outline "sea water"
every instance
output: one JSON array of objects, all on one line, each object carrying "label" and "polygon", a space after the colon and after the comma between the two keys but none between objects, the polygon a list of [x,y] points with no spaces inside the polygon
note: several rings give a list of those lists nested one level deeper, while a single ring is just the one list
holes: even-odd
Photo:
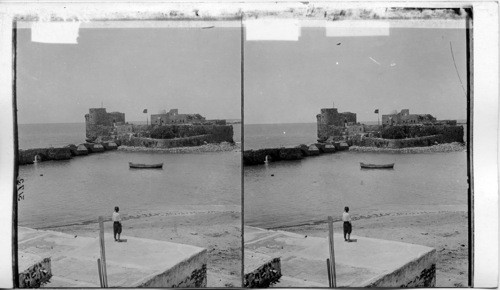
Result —
[{"label": "sea water", "polygon": [[[112,213],[114,206],[120,206],[122,213],[130,214],[153,210],[174,210],[179,207],[194,205],[241,205],[241,154],[239,150],[228,152],[169,154],[152,152],[138,152],[112,151],[75,157],[69,160],[43,162],[19,167],[19,178],[24,179],[24,200],[19,200],[18,213],[20,226],[39,228],[94,221],[101,215],[108,216]],[[20,148],[29,148],[55,146],[62,146],[70,143],[77,144],[83,142],[85,133],[84,124],[42,124],[38,125],[19,125]],[[138,170],[129,168],[128,162],[145,163],[164,163],[163,169]],[[240,134],[239,125],[234,125],[234,140],[239,142]]]},{"label": "sea water", "polygon": [[[244,168],[244,188],[245,224],[255,226],[269,228],[312,223],[325,219],[330,215],[337,219],[341,217],[344,206],[350,206],[353,216],[376,214],[387,210],[402,212],[421,209],[467,209],[467,199],[468,193],[466,152],[410,154],[366,153],[344,151],[335,153],[311,157],[296,161],[271,162],[267,165],[248,166]],[[245,150],[272,147],[314,143],[316,139],[316,124],[273,124],[271,125],[245,125]],[[369,163],[395,163],[394,169],[374,170],[360,169],[360,162]]]},{"label": "sea water", "polygon": [[[246,224],[270,228],[275,227],[316,222],[330,215],[337,217],[341,215],[344,206],[349,205],[354,216],[367,215],[389,209],[401,211],[423,208],[467,208],[467,172],[466,151],[445,153],[403,154],[340,152],[311,157],[300,160],[245,167],[244,172],[244,218]],[[63,161],[50,161],[19,167],[20,178],[25,179],[24,198],[18,204],[19,225],[39,228],[90,221],[95,221],[99,215],[108,215],[115,205],[119,205],[124,213],[169,209],[189,205],[241,205],[241,152],[173,154],[142,152],[111,151]],[[252,149],[312,143],[316,141],[316,124],[301,124],[245,125],[245,149]],[[39,124],[35,125],[19,125],[19,143],[21,149],[83,143],[85,132],[85,124]],[[164,163],[163,170],[130,170],[127,162]],[[365,170],[360,168],[359,162],[372,163],[395,163],[394,170]],[[240,141],[240,124],[234,126],[234,141]]]}]

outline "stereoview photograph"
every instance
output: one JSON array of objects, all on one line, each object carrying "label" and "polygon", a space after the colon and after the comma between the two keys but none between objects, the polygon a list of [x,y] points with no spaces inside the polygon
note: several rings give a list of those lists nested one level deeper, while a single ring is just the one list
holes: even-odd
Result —
[{"label": "stereoview photograph", "polygon": [[[246,287],[467,287],[469,273],[467,153],[468,51],[469,15],[465,9],[413,9],[386,8],[376,9],[314,10],[308,17],[296,18],[286,14],[264,18],[248,16],[245,43],[244,153],[244,243],[245,257],[244,282]],[[251,21],[267,23],[266,30],[260,30]],[[273,29],[284,33],[272,34]]]},{"label": "stereoview photograph", "polygon": [[[76,23],[55,21],[46,23],[18,22],[16,32],[16,86],[19,145],[18,253],[19,287],[240,287],[242,263],[241,234],[241,167],[240,22],[231,23],[203,21],[111,21]],[[52,39],[61,30],[76,30],[74,39]]]}]

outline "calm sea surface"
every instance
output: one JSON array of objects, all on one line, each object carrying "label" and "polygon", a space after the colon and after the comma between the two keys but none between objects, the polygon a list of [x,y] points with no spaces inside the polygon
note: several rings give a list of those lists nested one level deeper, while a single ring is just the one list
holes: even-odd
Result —
[{"label": "calm sea surface", "polygon": [[[326,219],[329,214],[339,219],[345,205],[349,205],[354,216],[366,215],[388,210],[402,211],[435,208],[456,208],[467,209],[467,174],[466,152],[415,154],[362,153],[352,152],[339,152],[313,157],[309,157],[299,161],[277,162],[267,165],[249,166],[244,169],[245,211],[245,224],[267,228],[308,223]],[[275,124],[271,125],[245,125],[245,150],[284,145],[310,144],[316,141],[316,124]],[[395,170],[361,170],[359,162],[372,163],[395,163]]]},{"label": "calm sea surface", "polygon": [[[176,209],[176,206],[203,205],[241,205],[241,175],[240,152],[231,152],[175,154],[112,151],[83,157],[78,157],[65,161],[50,161],[32,165],[20,166],[20,178],[25,179],[24,199],[19,202],[18,212],[19,216],[19,225],[40,228],[95,220],[100,215],[109,216],[115,205],[119,205],[122,212],[130,214],[147,210]],[[84,124],[40,124],[40,125],[19,125],[20,148],[30,148],[83,143],[85,132]],[[164,162],[163,170],[139,170],[129,169],[128,161],[148,163]],[[239,126],[235,126],[234,140],[239,140],[240,136]]]},{"label": "calm sea surface", "polygon": [[[325,219],[327,215],[340,216],[344,205],[350,205],[353,215],[366,215],[387,210],[396,210],[400,211],[447,206],[467,208],[466,152],[415,154],[397,154],[340,152],[288,162],[279,162],[245,168],[245,223],[253,226],[273,227],[309,223]],[[174,209],[178,206],[201,205],[239,205],[241,189],[241,157],[239,152],[202,153],[194,154],[167,154],[112,151],[58,162],[49,161],[20,167],[20,177],[25,179],[25,199],[19,202],[19,225],[33,227],[44,227],[96,220],[98,215],[107,215],[115,205],[120,205],[124,213],[135,213],[147,210]],[[251,149],[312,143],[316,141],[316,124],[273,124],[269,125],[245,125],[245,149]],[[69,143],[83,143],[85,132],[84,124],[19,125],[19,144],[22,149],[51,146],[63,146]],[[164,162],[164,170],[132,170],[127,167],[129,162]],[[361,170],[358,162],[379,163],[395,163],[395,170]],[[240,138],[239,125],[235,125],[235,142]]]}]

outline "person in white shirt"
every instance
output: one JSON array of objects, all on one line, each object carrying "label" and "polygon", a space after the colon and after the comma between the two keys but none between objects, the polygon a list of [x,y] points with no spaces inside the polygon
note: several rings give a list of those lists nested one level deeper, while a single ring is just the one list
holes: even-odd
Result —
[{"label": "person in white shirt", "polygon": [[[113,229],[114,237],[115,241],[120,242],[120,236],[122,231],[121,218],[119,212],[119,207],[117,206],[115,206],[115,210],[112,215],[113,225]],[[118,239],[117,237],[118,235]]]},{"label": "person in white shirt", "polygon": [[349,207],[346,206],[344,209],[344,212],[342,216],[343,224],[343,228],[344,238],[346,242],[350,242],[350,235],[352,231],[351,218],[349,212]]}]

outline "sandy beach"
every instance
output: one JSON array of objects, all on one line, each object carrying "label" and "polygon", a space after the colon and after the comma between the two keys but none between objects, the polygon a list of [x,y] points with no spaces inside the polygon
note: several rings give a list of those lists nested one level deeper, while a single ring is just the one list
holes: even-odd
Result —
[{"label": "sandy beach", "polygon": [[[130,236],[192,245],[206,248],[208,252],[207,273],[207,287],[240,287],[241,283],[241,213],[238,206],[193,206],[189,208],[185,207],[178,210],[158,210],[129,215],[124,214],[122,238]],[[46,229],[82,236],[99,237],[99,227],[97,223],[88,223],[84,224],[64,226]],[[105,221],[105,231],[112,232],[112,225],[111,221]],[[112,244],[106,246],[111,248]]]},{"label": "sandy beach", "polygon": [[[435,248],[437,252],[436,277],[436,287],[467,287],[468,283],[468,223],[467,211],[461,209],[427,210],[418,210],[403,211],[391,210],[369,215],[356,215],[355,210],[351,211],[353,218],[353,235],[356,236],[398,241],[426,246]],[[279,228],[283,230],[311,236],[328,237],[328,227],[326,223],[317,223],[310,225],[304,225]],[[342,222],[334,222],[335,233],[342,233]]]}]

